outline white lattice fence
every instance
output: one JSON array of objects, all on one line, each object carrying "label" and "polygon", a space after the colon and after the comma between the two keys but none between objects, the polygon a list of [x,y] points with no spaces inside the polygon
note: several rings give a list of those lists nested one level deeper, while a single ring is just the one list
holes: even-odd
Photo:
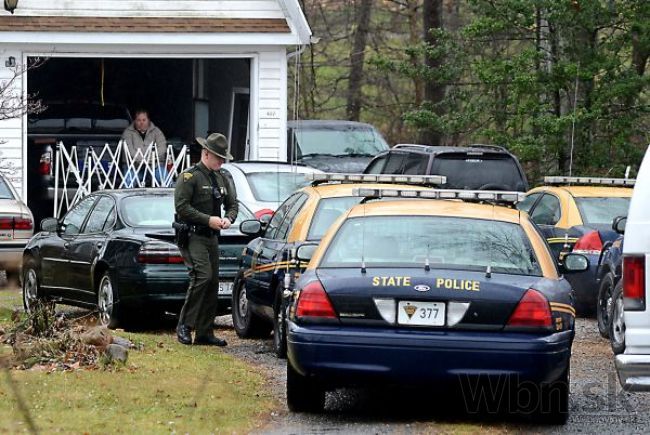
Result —
[{"label": "white lattice fence", "polygon": [[61,142],[57,143],[54,165],[54,216],[58,217],[73,204],[93,191],[105,189],[118,189],[144,187],[171,187],[179,173],[189,168],[189,146],[185,145],[176,153],[171,145],[167,146],[164,163],[160,161],[157,146],[153,144],[145,149],[138,149],[133,156],[123,140],[116,146],[105,145],[98,150],[94,147],[84,147],[79,149],[75,146],[67,147]]}]

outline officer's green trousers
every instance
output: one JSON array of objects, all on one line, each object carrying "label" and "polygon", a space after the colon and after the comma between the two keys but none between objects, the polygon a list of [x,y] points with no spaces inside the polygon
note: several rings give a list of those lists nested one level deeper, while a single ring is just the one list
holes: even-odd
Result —
[{"label": "officer's green trousers", "polygon": [[179,323],[194,329],[197,337],[209,336],[213,334],[213,324],[217,312],[219,284],[218,280],[219,272],[219,257],[218,240],[216,236],[208,237],[190,233],[188,247],[180,250],[185,262],[189,268],[190,281],[184,304],[180,314]]}]

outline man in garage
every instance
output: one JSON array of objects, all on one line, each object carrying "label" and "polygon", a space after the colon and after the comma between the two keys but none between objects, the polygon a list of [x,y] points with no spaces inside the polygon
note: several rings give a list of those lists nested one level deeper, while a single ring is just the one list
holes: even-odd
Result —
[{"label": "man in garage", "polygon": [[[179,247],[190,274],[190,282],[184,305],[181,311],[177,328],[177,336],[180,343],[225,346],[226,342],[214,336],[213,323],[217,312],[219,257],[218,236],[220,230],[229,228],[236,219],[238,212],[237,197],[234,183],[219,170],[226,159],[233,159],[228,150],[228,141],[222,134],[214,133],[205,138],[197,138],[197,142],[202,146],[201,161],[178,176],[175,191],[175,207],[178,220],[189,226],[189,236],[186,243],[179,243]],[[221,208],[224,204],[225,216],[221,218]],[[191,335],[192,330],[196,331],[194,341]]]},{"label": "man in garage", "polygon": [[160,185],[165,179],[167,174],[166,165],[166,154],[167,144],[166,139],[161,130],[150,121],[148,110],[142,109],[138,109],[135,113],[135,120],[124,131],[122,135],[122,139],[126,144],[133,162],[134,168],[126,168],[125,183],[126,187],[132,187],[135,174],[141,174],[145,173],[144,166],[139,169],[141,158],[136,160],[135,156],[138,150],[144,155],[149,147],[155,143],[157,150],[157,161],[156,154],[152,152],[149,161],[155,168],[156,179]]}]

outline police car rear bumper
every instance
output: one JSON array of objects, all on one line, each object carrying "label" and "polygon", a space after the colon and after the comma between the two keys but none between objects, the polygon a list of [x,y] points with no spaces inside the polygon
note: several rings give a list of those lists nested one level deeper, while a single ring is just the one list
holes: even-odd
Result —
[{"label": "police car rear bumper", "polygon": [[616,356],[615,361],[620,383],[624,390],[629,391],[650,391],[650,355],[637,355],[621,354]]},{"label": "police car rear bumper", "polygon": [[515,378],[522,382],[548,382],[558,379],[569,365],[573,332],[566,331],[544,336],[521,333],[451,331],[410,331],[390,329],[358,329],[323,326],[300,326],[290,321],[288,325],[288,358],[293,367],[301,374],[315,377],[330,385],[354,385],[371,383],[375,381],[400,385],[416,385],[422,383],[449,383],[475,378],[508,377]]}]

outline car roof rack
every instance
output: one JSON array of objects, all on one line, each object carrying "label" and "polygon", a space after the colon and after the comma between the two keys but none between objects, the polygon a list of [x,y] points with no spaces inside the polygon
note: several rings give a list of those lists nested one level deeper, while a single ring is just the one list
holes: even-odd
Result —
[{"label": "car roof rack", "polygon": [[512,206],[525,198],[525,193],[513,191],[468,190],[440,189],[412,190],[388,189],[364,188],[358,188],[353,190],[353,195],[369,199],[380,198],[423,199],[460,200],[465,202],[488,203],[495,203]]},{"label": "car roof rack", "polygon": [[423,185],[427,186],[445,184],[447,177],[438,175],[412,175],[390,174],[360,174],[338,173],[307,173],[304,178],[310,182],[312,186],[328,183],[375,183],[398,184],[404,184]]},{"label": "car roof rack", "polygon": [[556,176],[547,176],[543,179],[545,184],[554,185],[595,185],[618,186],[634,186],[637,179],[621,178],[610,178],[588,177],[578,177]]}]

